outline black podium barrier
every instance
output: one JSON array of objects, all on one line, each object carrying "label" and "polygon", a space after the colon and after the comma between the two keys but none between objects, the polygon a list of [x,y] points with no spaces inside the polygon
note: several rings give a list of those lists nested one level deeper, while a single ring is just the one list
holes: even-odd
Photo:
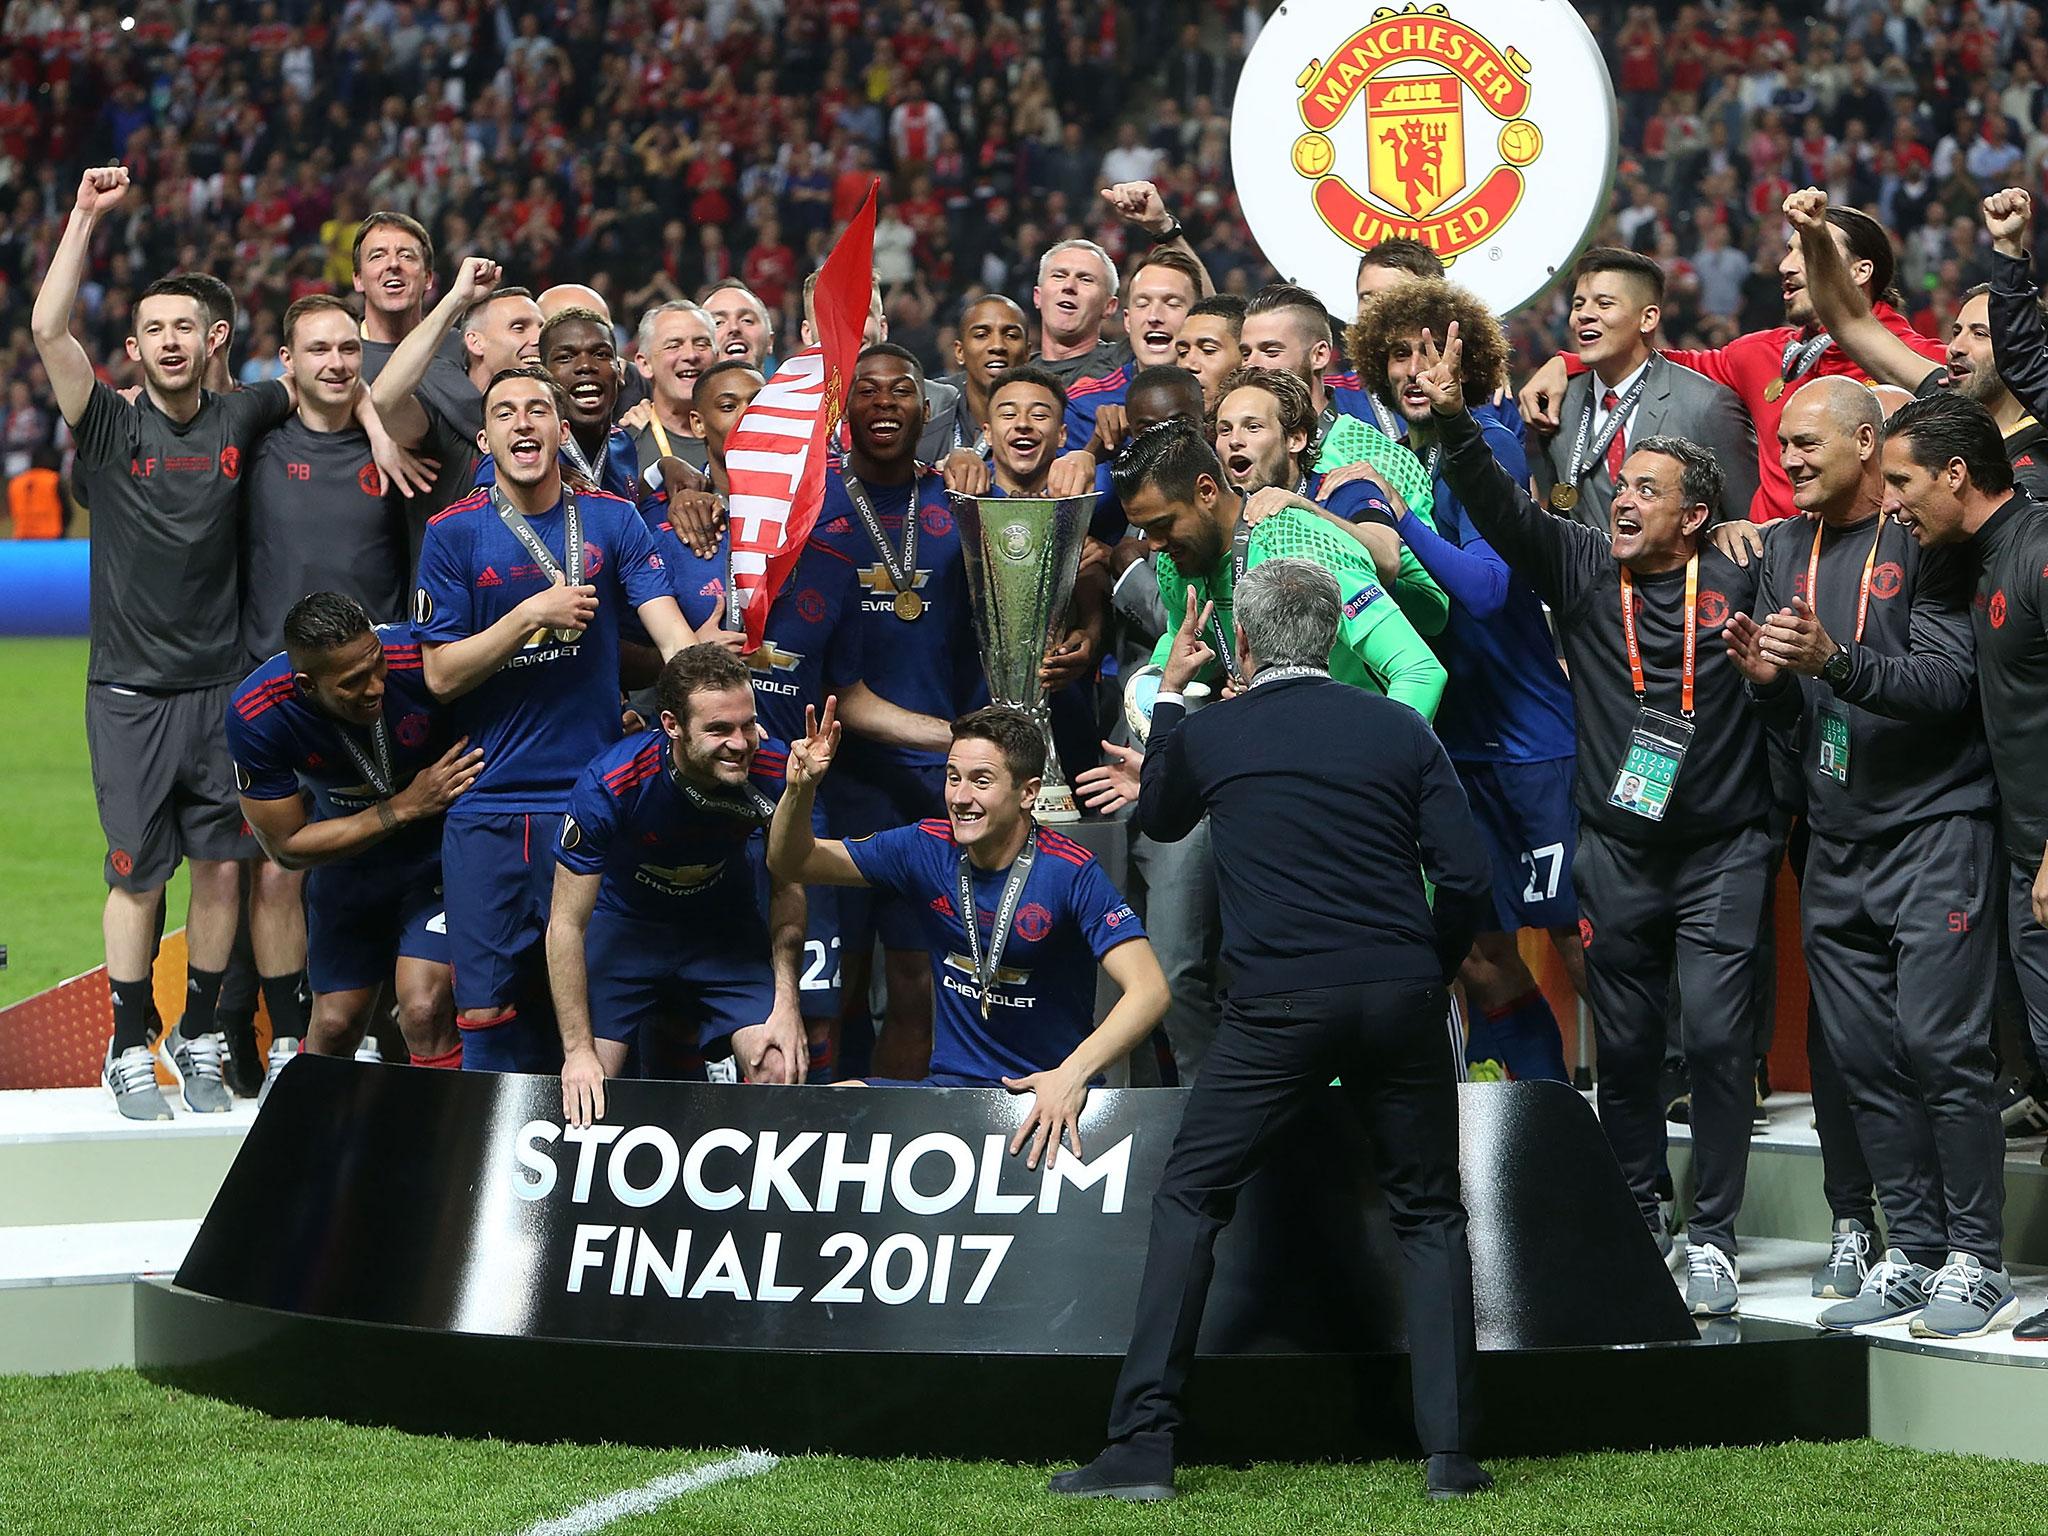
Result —
[{"label": "black podium barrier", "polygon": [[[280,1411],[326,1413],[449,1431],[898,1453],[1052,1456],[1079,1453],[1097,1438],[1133,1311],[1154,1188],[1185,1098],[1176,1089],[1096,1093],[1083,1123],[1083,1153],[1033,1173],[1005,1151],[1023,1104],[989,1090],[772,1089],[644,1082],[611,1084],[606,1121],[583,1132],[563,1128],[555,1079],[432,1072],[302,1057],[280,1078],[171,1289],[146,1295],[137,1320],[144,1368]],[[1814,1348],[1801,1330],[1747,1330],[1741,1351],[1702,1347],[1585,1102],[1560,1084],[1464,1087],[1460,1129],[1491,1444],[1525,1449],[1861,1433],[1861,1351]],[[1404,1447],[1407,1399],[1393,1240],[1368,1175],[1364,1139],[1334,1092],[1300,1120],[1224,1235],[1190,1400],[1190,1454],[1330,1456]],[[1716,1409],[1750,1396],[1760,1371],[1779,1400],[1733,1423]],[[1694,1381],[1695,1401],[1664,1414],[1674,1359]]]}]

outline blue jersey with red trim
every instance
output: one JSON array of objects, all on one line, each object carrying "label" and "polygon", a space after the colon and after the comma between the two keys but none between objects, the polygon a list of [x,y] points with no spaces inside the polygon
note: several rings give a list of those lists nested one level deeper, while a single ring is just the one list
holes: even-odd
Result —
[{"label": "blue jersey with red trim", "polygon": [[[225,728],[241,794],[255,800],[279,800],[310,792],[316,820],[345,817],[367,809],[383,797],[363,773],[344,740],[352,741],[371,765],[379,763],[372,732],[329,716],[299,689],[289,656],[281,652],[255,669],[232,693]],[[387,665],[382,711],[389,743],[392,793],[396,793],[446,750],[448,738],[441,711],[425,685],[418,645],[410,624],[394,623],[376,627]],[[441,823],[437,817],[405,829],[351,857],[348,862],[409,862],[438,851]]]},{"label": "blue jersey with red trim", "polygon": [[[1144,935],[1141,923],[1085,847],[1046,827],[1034,828],[1038,851],[1020,897],[994,982],[990,1017],[984,1022],[967,935],[958,910],[958,848],[947,820],[933,819],[845,843],[856,867],[870,886],[903,897],[918,909],[932,960],[935,1006],[931,1072],[991,1081],[1003,1076],[1019,1077],[1058,1066],[1093,1029],[1097,963],[1111,948]],[[986,871],[969,866],[983,940],[990,934],[1009,869]]]},{"label": "blue jersey with red trim", "polygon": [[1066,429],[1065,450],[1072,451],[1086,448],[1094,435],[1100,408],[1106,404],[1123,405],[1137,366],[1134,360],[1127,360],[1120,367],[1101,377],[1078,379],[1068,386],[1068,400],[1065,417]]},{"label": "blue jersey with red trim", "polygon": [[[450,706],[456,725],[485,756],[479,781],[450,810],[452,816],[560,810],[584,765],[620,734],[619,649],[621,617],[630,609],[672,593],[669,570],[635,507],[610,494],[577,492],[575,496],[583,528],[583,578],[597,588],[598,607],[589,628],[568,641],[536,629],[502,667]],[[421,553],[414,619],[420,641],[450,643],[480,634],[549,584],[549,577],[494,511],[488,490],[479,490],[429,521]],[[564,563],[564,520],[561,503],[528,522],[556,562]]]},{"label": "blue jersey with red trim", "polygon": [[[802,737],[806,705],[822,709],[827,696],[862,680],[865,634],[857,612],[861,591],[852,563],[841,552],[813,542],[805,544],[769,610],[760,647],[744,658],[750,668],[762,734],[785,741]],[[680,545],[669,555],[678,600],[693,627],[700,627],[723,610],[729,527],[722,531],[718,553],[707,559]]]},{"label": "blue jersey with red trim", "polygon": [[[715,956],[728,951],[758,967],[768,960],[768,934],[748,847],[764,834],[750,804],[734,795],[691,796],[670,770],[670,746],[665,732],[656,729],[627,738],[597,755],[578,778],[557,838],[555,860],[575,873],[602,876],[595,910],[599,914],[662,925],[691,950]],[[750,782],[772,802],[782,793],[786,750],[765,742],[756,754]]]},{"label": "blue jersey with red trim", "polygon": [[[910,622],[896,616],[894,591],[882,557],[847,494],[840,470],[827,472],[823,500],[812,541],[849,561],[861,592],[857,610],[862,632],[864,680],[875,694],[905,709],[950,720],[986,697],[972,624],[959,531],[940,477],[931,473],[897,486],[864,485],[886,537],[900,554],[905,516],[914,497],[919,530],[914,590],[924,603],[923,613]],[[943,754],[883,745],[849,734],[841,754],[844,760],[932,766],[943,761]]]}]

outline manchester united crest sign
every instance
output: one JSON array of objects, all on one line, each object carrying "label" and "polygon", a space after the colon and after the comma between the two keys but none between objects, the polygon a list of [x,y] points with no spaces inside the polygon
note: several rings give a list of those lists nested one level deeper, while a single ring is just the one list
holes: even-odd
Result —
[{"label": "manchester united crest sign", "polygon": [[1536,296],[1581,248],[1607,202],[1616,154],[1616,116],[1611,83],[1591,34],[1566,0],[1471,0],[1370,10],[1352,0],[1286,0],[1259,34],[1233,105],[1233,160],[1239,197],[1254,234],[1277,271],[1315,290],[1340,318],[1353,314],[1358,255],[1382,239],[1399,236],[1424,243],[1453,267],[1453,276],[1504,314]]}]

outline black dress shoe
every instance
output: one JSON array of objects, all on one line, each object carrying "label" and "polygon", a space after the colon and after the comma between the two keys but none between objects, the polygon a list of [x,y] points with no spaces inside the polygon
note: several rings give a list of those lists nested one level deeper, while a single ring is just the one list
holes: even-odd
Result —
[{"label": "black dress shoe", "polygon": [[1153,1502],[1174,1499],[1172,1436],[1164,1432],[1144,1432],[1110,1445],[1089,1465],[1052,1476],[1048,1484],[1050,1493],[1079,1498],[1104,1498],[1135,1502]]},{"label": "black dress shoe", "polygon": [[2016,1342],[2048,1344],[2048,1310],[2044,1310],[2022,1320],[2013,1327],[2012,1336]]},{"label": "black dress shoe", "polygon": [[1492,1477],[1475,1459],[1460,1453],[1431,1454],[1428,1460],[1426,1478],[1426,1495],[1433,1500],[1451,1500],[1489,1491],[1495,1486]]}]

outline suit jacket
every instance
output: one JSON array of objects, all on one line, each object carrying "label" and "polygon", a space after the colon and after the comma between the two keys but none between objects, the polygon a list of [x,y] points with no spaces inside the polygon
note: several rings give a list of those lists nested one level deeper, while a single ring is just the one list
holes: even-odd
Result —
[{"label": "suit jacket", "polygon": [[[1708,449],[1720,463],[1724,479],[1722,505],[1713,521],[1747,521],[1758,485],[1757,446],[1753,425],[1735,393],[1683,366],[1658,358],[1627,429],[1625,441],[1630,448],[1651,435],[1681,436]],[[1597,375],[1588,370],[1571,379],[1562,398],[1559,429],[1531,461],[1543,499],[1567,475],[1580,421],[1599,383]],[[1610,531],[1608,512],[1614,489],[1603,458],[1581,479],[1578,503],[1568,515],[1603,534]]]}]

